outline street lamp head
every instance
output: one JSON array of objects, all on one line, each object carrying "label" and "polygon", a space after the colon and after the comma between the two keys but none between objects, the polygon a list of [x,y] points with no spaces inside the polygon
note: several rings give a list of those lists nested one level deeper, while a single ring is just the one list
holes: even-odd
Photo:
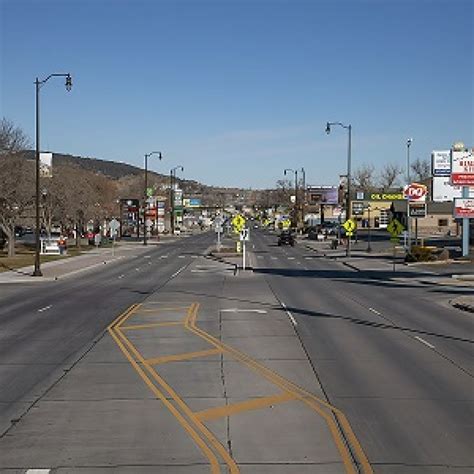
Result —
[{"label": "street lamp head", "polygon": [[70,74],[67,74],[65,84],[66,90],[69,92],[72,88],[72,78]]},{"label": "street lamp head", "polygon": [[327,135],[328,134],[329,135],[331,130],[330,125],[330,124],[331,123],[327,122],[325,131]]},{"label": "street lamp head", "polygon": [[409,147],[412,143],[413,142],[413,138],[408,138],[407,141],[407,146]]}]

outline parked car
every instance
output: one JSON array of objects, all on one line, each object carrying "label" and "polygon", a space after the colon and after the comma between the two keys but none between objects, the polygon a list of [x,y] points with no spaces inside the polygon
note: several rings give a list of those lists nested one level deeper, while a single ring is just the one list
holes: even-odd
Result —
[{"label": "parked car", "polygon": [[289,245],[294,246],[295,244],[295,238],[292,232],[290,231],[282,231],[280,235],[279,236],[278,242],[278,246],[285,245]]}]

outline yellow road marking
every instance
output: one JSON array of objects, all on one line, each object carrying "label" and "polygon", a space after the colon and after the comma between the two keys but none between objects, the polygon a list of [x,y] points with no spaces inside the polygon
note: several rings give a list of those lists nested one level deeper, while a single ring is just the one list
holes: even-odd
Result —
[{"label": "yellow road marking", "polygon": [[179,307],[159,308],[146,308],[140,309],[139,313],[148,312],[155,312],[174,311],[178,311],[189,310],[189,306],[184,306],[186,307]]},{"label": "yellow road marking", "polygon": [[277,395],[251,399],[229,405],[225,405],[204,410],[195,413],[201,421],[208,420],[212,420],[246,411],[259,409],[291,400],[295,400],[295,395],[288,392],[284,392]]},{"label": "yellow road marking", "polygon": [[152,328],[156,327],[169,326],[179,326],[183,325],[183,321],[172,322],[174,321],[167,321],[163,322],[146,324],[136,325],[121,326],[121,329],[126,330],[136,330]]},{"label": "yellow road marking", "polygon": [[114,324],[119,324],[126,320],[132,313],[129,309],[107,328],[112,337],[138,374],[150,389],[163,403],[193,439],[208,459],[211,466],[211,472],[214,474],[220,474],[220,470],[219,463],[215,455],[181,414],[159,389],[157,388],[137,363],[128,351],[118,336],[114,333]]},{"label": "yellow road marking", "polygon": [[[228,465],[230,474],[239,474],[240,471],[236,463],[227,451],[208,428],[196,417],[192,411],[165,380],[149,365],[131,341],[130,342],[120,329],[120,325],[124,323],[126,319],[132,315],[130,312],[115,325],[114,330],[139,362],[143,365],[152,377],[171,397],[174,401],[207,439]],[[155,385],[151,382],[153,386]]]},{"label": "yellow road marking", "polygon": [[[331,432],[336,445],[339,451],[347,472],[353,474],[355,470],[351,459],[351,455],[342,437],[333,415],[335,415],[339,421],[347,438],[357,455],[362,468],[365,474],[372,474],[373,472],[368,460],[347,419],[341,411],[323,400],[320,399],[277,374],[255,361],[245,354],[221,342],[196,326],[198,304],[191,308],[185,323],[185,327],[194,333],[198,335],[216,347],[222,348],[223,351],[229,353],[242,362],[281,388],[295,394],[296,398],[304,402],[322,416],[326,421]],[[320,405],[326,407],[331,413],[324,412]]]},{"label": "yellow road marking", "polygon": [[204,350],[192,352],[176,354],[154,358],[146,359],[146,362],[151,365],[155,365],[164,363],[168,362],[177,361],[188,360],[188,359],[204,357],[211,355],[222,353],[222,350],[216,348]]}]

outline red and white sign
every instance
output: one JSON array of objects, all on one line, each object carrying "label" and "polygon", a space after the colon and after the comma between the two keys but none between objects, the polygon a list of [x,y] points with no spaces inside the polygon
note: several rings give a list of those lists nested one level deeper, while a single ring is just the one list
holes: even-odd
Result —
[{"label": "red and white sign", "polygon": [[451,183],[454,185],[460,185],[465,186],[474,185],[474,158],[472,150],[461,151],[457,151],[453,150],[451,153],[451,165],[452,169],[451,176]]},{"label": "red and white sign", "polygon": [[471,219],[474,218],[474,198],[455,198],[454,203],[454,218],[467,218]]},{"label": "red and white sign", "polygon": [[419,183],[411,183],[410,185],[406,185],[403,192],[405,197],[410,201],[421,202],[425,202],[427,193],[427,186]]}]

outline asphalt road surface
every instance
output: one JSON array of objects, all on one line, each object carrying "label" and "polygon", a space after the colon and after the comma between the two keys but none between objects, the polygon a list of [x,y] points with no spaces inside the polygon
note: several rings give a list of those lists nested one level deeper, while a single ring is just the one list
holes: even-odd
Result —
[{"label": "asphalt road surface", "polygon": [[0,286],[0,471],[27,472],[26,467],[49,468],[62,472],[142,472],[199,473],[204,472],[320,474],[351,473],[419,474],[472,473],[474,468],[473,316],[451,307],[447,302],[458,289],[425,283],[416,270],[359,272],[298,245],[294,247],[277,247],[277,236],[254,230],[250,244],[252,270],[234,275],[231,267],[199,257],[214,241],[214,233],[197,235],[138,253],[134,257],[57,282]]},{"label": "asphalt road surface", "polygon": [[294,319],[296,328],[329,401],[347,415],[376,472],[419,473],[474,472],[474,346],[474,320],[472,314],[459,311],[447,303],[455,290],[418,283],[416,272],[358,272],[328,259],[320,258],[303,246],[277,247],[277,236],[256,231],[252,234],[257,272],[263,273],[278,299],[283,302]]}]

